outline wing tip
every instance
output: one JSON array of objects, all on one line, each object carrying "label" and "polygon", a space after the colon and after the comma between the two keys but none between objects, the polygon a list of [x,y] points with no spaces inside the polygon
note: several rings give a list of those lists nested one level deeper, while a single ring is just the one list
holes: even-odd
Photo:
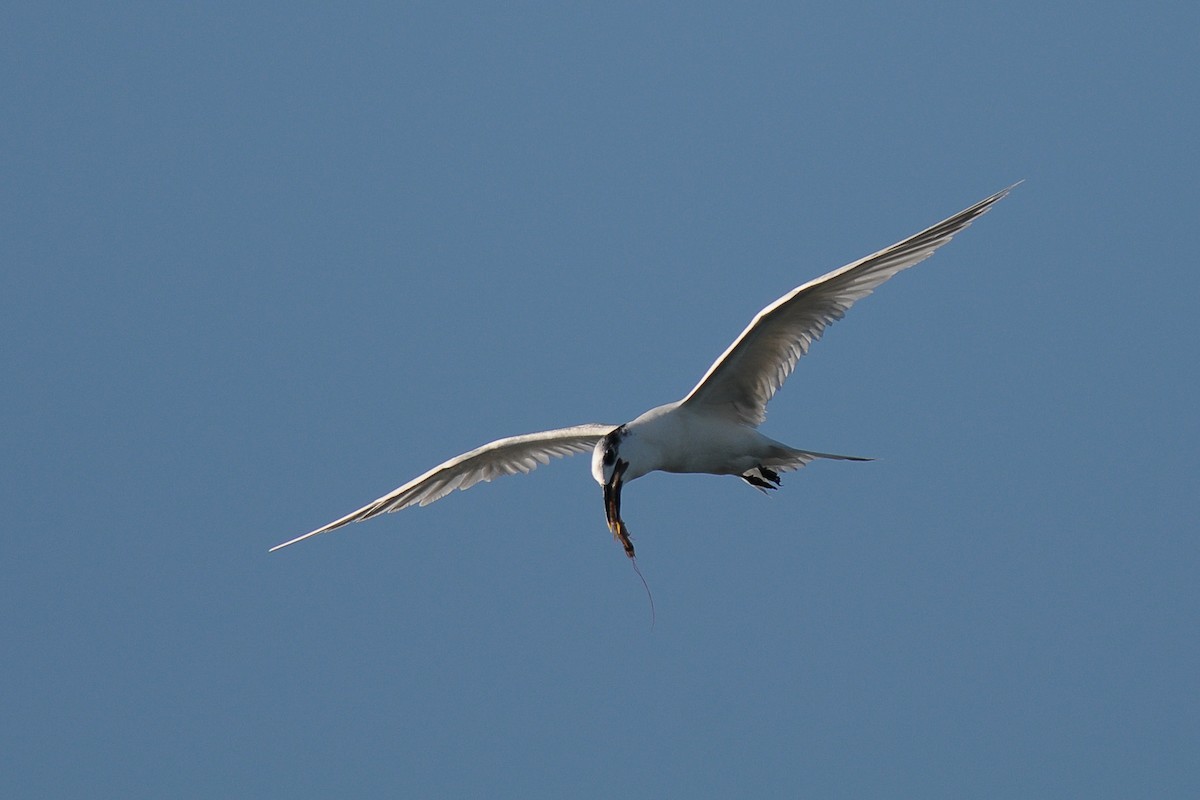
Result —
[{"label": "wing tip", "polygon": [[266,552],[271,553],[320,534],[331,531],[358,520],[357,515],[361,512],[356,512],[353,514],[349,515],[334,522],[274,546]]},{"label": "wing tip", "polygon": [[977,205],[985,208],[989,207],[1000,200],[1004,198],[1015,189],[1024,183],[1026,179],[1022,178],[1003,189],[986,198]]},{"label": "wing tip", "polygon": [[271,547],[267,552],[272,553],[308,538],[316,535],[325,531],[325,529],[318,529]]}]

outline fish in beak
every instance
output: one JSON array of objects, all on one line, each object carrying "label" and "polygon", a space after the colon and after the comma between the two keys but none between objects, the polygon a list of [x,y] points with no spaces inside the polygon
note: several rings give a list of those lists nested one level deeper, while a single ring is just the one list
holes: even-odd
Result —
[{"label": "fish in beak", "polygon": [[605,509],[608,525],[615,539],[621,543],[627,555],[631,559],[635,557],[634,547],[631,541],[628,529],[620,515],[620,505],[622,482],[622,477],[630,463],[618,458],[611,477],[603,487]]}]

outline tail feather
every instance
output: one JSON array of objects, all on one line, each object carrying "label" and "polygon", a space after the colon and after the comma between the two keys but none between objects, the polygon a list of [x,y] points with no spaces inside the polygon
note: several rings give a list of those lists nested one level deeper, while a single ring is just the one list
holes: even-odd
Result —
[{"label": "tail feather", "polygon": [[789,448],[781,448],[779,454],[764,462],[764,466],[787,471],[796,470],[806,466],[816,459],[825,459],[863,462],[876,460],[873,458],[835,454]]},{"label": "tail feather", "polygon": [[740,477],[750,485],[765,492],[780,487],[780,478],[778,473],[797,470],[818,459],[824,459],[850,461],[870,461],[875,459],[865,457],[835,454],[796,449],[778,442],[770,442],[765,449],[766,456],[754,467],[741,473]]}]

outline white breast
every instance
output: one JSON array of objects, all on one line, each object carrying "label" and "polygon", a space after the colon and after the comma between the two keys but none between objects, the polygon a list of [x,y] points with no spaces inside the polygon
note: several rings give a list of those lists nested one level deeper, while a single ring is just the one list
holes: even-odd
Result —
[{"label": "white breast", "polygon": [[620,457],[631,464],[625,477],[627,481],[656,470],[678,473],[740,474],[758,465],[776,443],[749,427],[727,417],[702,413],[674,402],[648,411],[626,426],[626,435],[621,444]]}]

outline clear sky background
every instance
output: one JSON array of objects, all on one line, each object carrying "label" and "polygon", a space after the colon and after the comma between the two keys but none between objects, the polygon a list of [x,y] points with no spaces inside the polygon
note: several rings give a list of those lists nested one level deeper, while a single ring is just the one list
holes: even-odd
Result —
[{"label": "clear sky background", "polygon": [[[1195,3],[438,3],[8,4],[0,15],[0,391],[3,527],[0,543],[0,795],[16,797],[1194,797],[1200,794],[1200,576],[1197,395],[1199,14]],[[731,477],[649,475],[626,489],[625,513],[658,608],[653,627],[644,590],[605,527],[600,493],[582,456],[267,555],[268,547],[345,514],[450,456],[500,436],[583,422],[620,422],[684,394],[760,308],[800,283],[908,235],[1021,178],[1027,182],[932,259],[886,285],[831,328],[773,402],[764,432],[800,447],[879,457],[873,464],[816,463],[767,499]]]}]

